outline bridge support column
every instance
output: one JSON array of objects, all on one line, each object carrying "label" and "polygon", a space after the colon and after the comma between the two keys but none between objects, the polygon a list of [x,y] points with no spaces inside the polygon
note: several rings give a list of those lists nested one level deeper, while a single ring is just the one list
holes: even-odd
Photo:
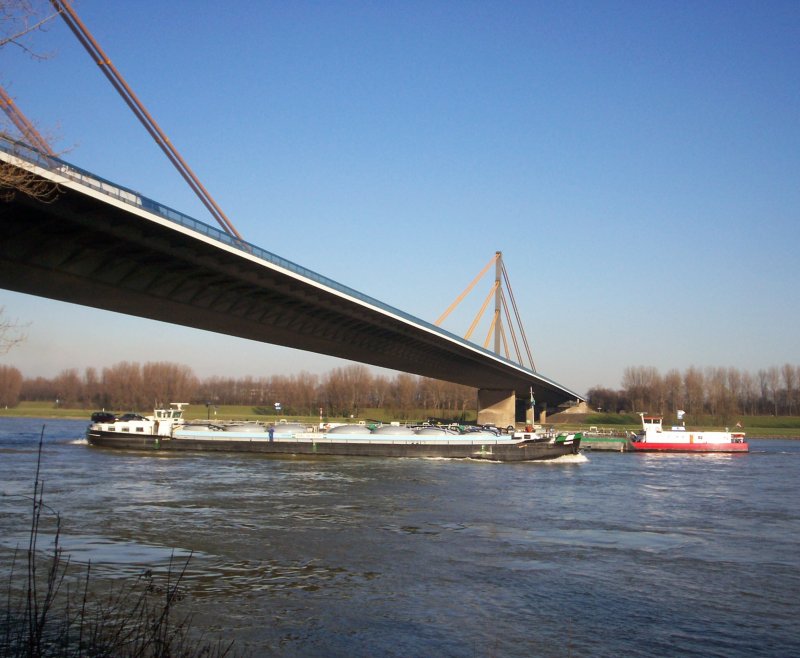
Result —
[{"label": "bridge support column", "polygon": [[478,424],[491,424],[501,428],[515,425],[516,419],[516,395],[515,391],[492,389],[478,389],[478,407],[477,420]]}]

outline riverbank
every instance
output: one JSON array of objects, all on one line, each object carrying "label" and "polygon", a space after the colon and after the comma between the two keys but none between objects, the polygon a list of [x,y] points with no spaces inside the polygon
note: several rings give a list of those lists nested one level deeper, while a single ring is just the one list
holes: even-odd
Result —
[{"label": "riverbank", "polygon": [[[694,419],[687,419],[687,426],[697,430],[708,431],[719,430],[726,427],[732,431],[737,422],[740,426],[735,427],[736,431],[742,431],[750,438],[785,439],[800,439],[800,416],[737,416],[735,420],[726,422],[710,416],[701,416]],[[587,431],[592,427],[604,432],[623,435],[627,432],[641,430],[641,422],[637,414],[579,414],[561,413],[548,417],[547,424],[552,425],[561,430],[578,431]],[[670,422],[669,418],[665,418],[665,426]]]},{"label": "riverbank", "polygon": [[[259,421],[267,423],[283,420],[311,424],[322,422],[381,422],[385,423],[398,420],[410,423],[420,423],[428,419],[432,414],[431,410],[418,409],[406,418],[398,418],[395,411],[388,409],[365,409],[361,416],[313,416],[277,414],[270,408],[245,405],[213,405],[209,407],[203,404],[190,404],[186,409],[185,418],[195,420],[224,420]],[[91,414],[99,409],[64,408],[49,402],[35,402],[25,401],[14,407],[0,409],[0,417],[19,418],[86,419],[88,423]],[[476,423],[475,411],[467,411],[463,420],[453,422]],[[152,415],[153,409],[137,411],[144,415]],[[115,410],[121,413],[135,410]]]},{"label": "riverbank", "polygon": [[[638,416],[631,414],[580,414],[560,413],[548,417],[546,425],[569,431],[588,431],[593,427],[608,433],[624,433],[638,430],[641,426]],[[186,417],[191,419],[244,420],[274,422],[284,419],[288,421],[315,424],[321,421],[319,416],[276,415],[272,412],[266,413],[262,407],[223,405],[208,408],[204,405],[189,405]],[[752,438],[800,439],[800,416],[737,416],[736,421],[741,424],[741,431]],[[19,418],[84,419],[88,422],[94,409],[64,408],[48,402],[21,402],[17,407],[0,409],[0,417]],[[369,409],[360,417],[322,416],[322,422],[389,422],[397,419],[389,409]],[[726,423],[705,415],[686,424],[699,430],[720,430]],[[413,416],[403,422],[420,422],[428,417],[424,410],[417,410]],[[475,423],[474,412],[469,412],[464,422]]]}]

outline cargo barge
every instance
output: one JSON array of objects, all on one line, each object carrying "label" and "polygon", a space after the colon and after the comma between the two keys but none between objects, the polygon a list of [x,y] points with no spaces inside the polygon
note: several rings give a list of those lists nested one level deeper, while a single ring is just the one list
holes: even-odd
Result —
[{"label": "cargo barge", "polygon": [[388,425],[372,428],[362,425],[342,425],[328,429],[293,423],[270,425],[259,423],[218,423],[197,421],[187,422],[183,417],[185,403],[174,403],[168,408],[155,410],[152,416],[129,414],[120,416],[96,411],[87,430],[87,441],[92,446],[129,450],[156,451],[200,451],[261,453],[270,455],[299,456],[389,457],[471,459],[507,462],[516,462],[552,459],[579,452],[581,433],[558,433],[543,435],[533,432],[513,432],[505,434],[491,428],[472,428],[462,431],[436,426],[417,427]]}]

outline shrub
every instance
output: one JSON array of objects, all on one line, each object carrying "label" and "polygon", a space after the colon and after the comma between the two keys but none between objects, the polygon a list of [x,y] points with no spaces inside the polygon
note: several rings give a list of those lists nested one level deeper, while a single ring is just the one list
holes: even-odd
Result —
[{"label": "shrub", "polygon": [[[232,643],[225,645],[193,638],[189,615],[178,615],[176,608],[183,595],[181,584],[191,554],[178,570],[171,558],[168,572],[160,578],[148,570],[116,589],[98,587],[91,579],[91,563],[83,571],[72,568],[60,544],[61,516],[44,502],[43,485],[39,478],[44,428],[39,443],[28,547],[24,552],[25,568],[18,568],[21,549],[16,550],[8,572],[6,609],[0,621],[0,656],[101,656],[154,658],[187,656],[225,656],[232,650]],[[55,521],[53,550],[45,554],[37,548],[43,511],[52,514]]]}]

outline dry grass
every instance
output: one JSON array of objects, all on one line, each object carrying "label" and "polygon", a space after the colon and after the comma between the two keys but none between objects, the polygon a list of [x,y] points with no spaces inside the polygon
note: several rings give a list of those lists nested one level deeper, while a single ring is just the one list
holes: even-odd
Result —
[{"label": "dry grass", "polygon": [[[73,567],[60,545],[61,515],[45,503],[43,482],[39,478],[44,430],[42,430],[34,485],[28,546],[16,550],[11,563],[4,571],[8,574],[4,609],[0,623],[0,657],[76,656],[101,656],[155,658],[202,656],[211,658],[225,656],[231,652],[233,643],[207,642],[191,628],[191,616],[178,610],[184,595],[181,583],[191,555],[181,566],[170,561],[168,572],[159,576],[148,571],[120,585],[105,585],[92,581],[91,564],[83,568]],[[43,552],[37,545],[43,523],[54,526],[53,548]]]}]

